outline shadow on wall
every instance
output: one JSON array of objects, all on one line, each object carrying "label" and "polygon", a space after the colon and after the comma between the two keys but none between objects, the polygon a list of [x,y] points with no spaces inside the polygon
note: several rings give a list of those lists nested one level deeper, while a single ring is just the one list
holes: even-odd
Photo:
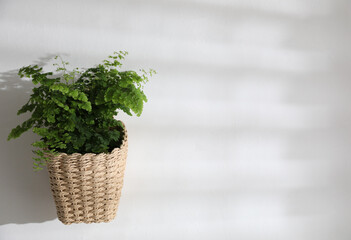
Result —
[{"label": "shadow on wall", "polygon": [[[48,175],[46,171],[34,172],[32,168],[33,164],[32,159],[33,156],[31,143],[35,141],[37,137],[31,132],[25,133],[19,138],[7,142],[7,137],[11,129],[15,127],[30,116],[29,115],[17,116],[16,114],[18,109],[27,102],[33,86],[32,81],[25,81],[19,78],[17,74],[18,70],[13,70],[0,73],[0,110],[1,114],[0,123],[0,148],[1,156],[0,179],[0,212],[0,225],[11,223],[23,224],[24,223],[34,223],[48,221],[56,218],[56,211],[50,188]],[[35,65],[44,66],[47,62],[55,56],[50,54],[34,62]]]}]

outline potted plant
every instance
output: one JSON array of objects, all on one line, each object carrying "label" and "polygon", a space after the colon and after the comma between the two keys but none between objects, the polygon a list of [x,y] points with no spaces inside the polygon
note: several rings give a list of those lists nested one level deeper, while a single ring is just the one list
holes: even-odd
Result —
[{"label": "potted plant", "polygon": [[18,111],[18,115],[27,112],[31,112],[31,117],[12,130],[8,136],[8,140],[19,137],[23,133],[30,129],[42,138],[32,144],[37,150],[33,151],[36,155],[33,168],[40,171],[45,165],[49,172],[51,187],[56,206],[58,218],[65,224],[78,223],[108,222],[115,218],[121,192],[127,154],[128,142],[126,127],[122,122],[114,119],[120,110],[131,116],[133,111],[138,117],[142,112],[144,103],[147,99],[143,91],[143,86],[156,71],[152,70],[148,71],[142,70],[139,74],[134,71],[121,71],[122,61],[128,52],[120,51],[110,56],[100,64],[94,67],[83,70],[75,69],[70,71],[66,68],[69,63],[58,57],[54,59],[61,59],[60,63],[53,64],[57,67],[56,72],[44,72],[42,67],[29,65],[20,69],[18,74],[22,78],[30,78],[36,86],[27,103]]}]

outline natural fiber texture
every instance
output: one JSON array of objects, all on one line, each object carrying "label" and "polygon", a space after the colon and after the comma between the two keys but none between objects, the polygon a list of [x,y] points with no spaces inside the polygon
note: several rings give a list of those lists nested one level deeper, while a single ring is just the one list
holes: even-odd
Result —
[{"label": "natural fiber texture", "polygon": [[62,153],[52,158],[47,165],[50,178],[52,192],[56,205],[58,218],[63,224],[80,223],[88,223],[109,222],[115,218],[123,184],[123,180],[128,148],[127,132],[125,129],[123,143],[120,148],[116,148],[110,153],[93,154],[89,153],[83,155],[76,153],[69,155]]}]

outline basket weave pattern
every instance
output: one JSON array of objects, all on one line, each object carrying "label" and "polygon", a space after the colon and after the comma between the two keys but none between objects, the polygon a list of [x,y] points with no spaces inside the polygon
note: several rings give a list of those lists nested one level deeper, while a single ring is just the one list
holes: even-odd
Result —
[{"label": "basket weave pattern", "polygon": [[88,223],[109,222],[115,218],[121,194],[128,147],[127,131],[125,129],[123,143],[120,148],[116,148],[110,153],[93,154],[89,153],[83,155],[76,153],[69,155],[62,153],[54,157],[49,161],[47,166],[50,178],[51,188],[56,206],[58,218],[63,224],[80,223]]}]

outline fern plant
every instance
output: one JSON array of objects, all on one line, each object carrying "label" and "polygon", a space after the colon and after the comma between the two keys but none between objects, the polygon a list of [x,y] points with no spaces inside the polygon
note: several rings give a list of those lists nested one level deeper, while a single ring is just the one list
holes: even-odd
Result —
[{"label": "fern plant", "polygon": [[142,112],[144,102],[148,101],[143,91],[143,86],[156,71],[152,70],[146,71],[142,69],[139,74],[135,71],[121,71],[122,61],[128,53],[124,51],[119,51],[110,56],[99,65],[82,71],[77,68],[71,71],[67,70],[68,62],[63,61],[60,57],[55,57],[61,62],[55,64],[57,72],[44,72],[42,67],[29,65],[20,69],[18,75],[22,78],[30,78],[35,85],[40,84],[33,91],[28,101],[17,113],[19,115],[31,111],[31,117],[13,129],[8,136],[8,140],[20,137],[22,133],[32,129],[37,134],[42,138],[32,144],[37,150],[33,151],[36,155],[34,163],[34,170],[41,170],[50,158],[48,156],[60,153],[97,153],[108,152],[121,144],[124,125],[114,118],[120,110],[129,115],[133,113],[139,117]]}]

